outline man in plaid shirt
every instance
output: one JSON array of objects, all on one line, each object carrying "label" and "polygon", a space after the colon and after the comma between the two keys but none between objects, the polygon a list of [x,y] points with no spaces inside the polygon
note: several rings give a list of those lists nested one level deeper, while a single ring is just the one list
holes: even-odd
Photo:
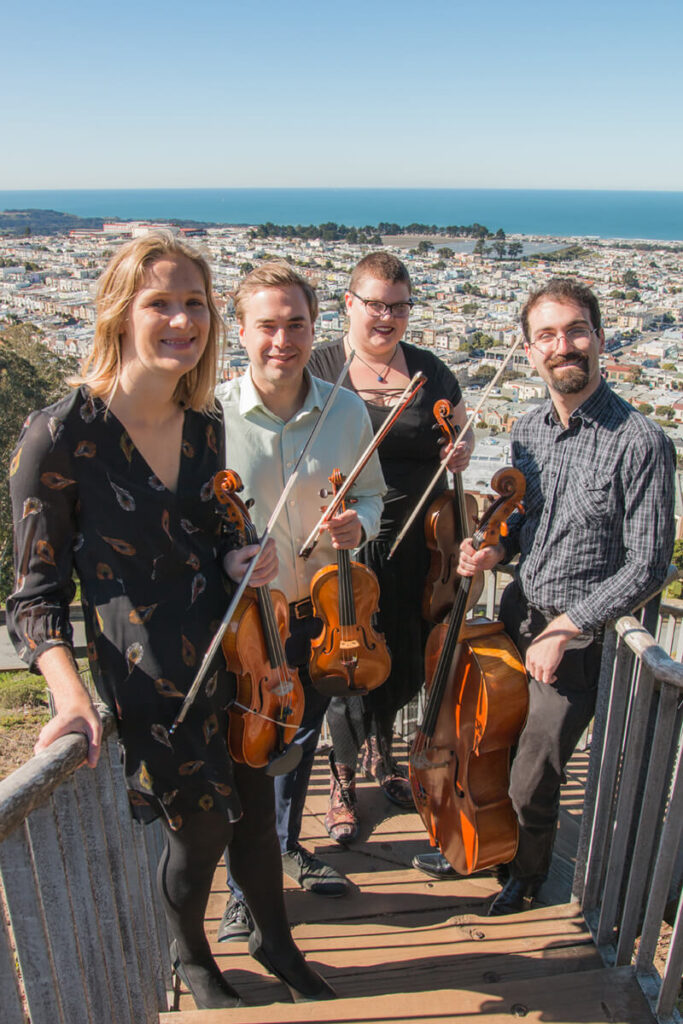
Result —
[{"label": "man in plaid shirt", "polygon": [[501,618],[525,660],[529,678],[529,713],[512,764],[510,794],[520,825],[519,849],[509,867],[509,878],[489,909],[489,915],[513,914],[527,907],[549,871],[557,821],[562,773],[594,711],[605,622],[626,613],[657,589],[666,575],[673,548],[675,453],[664,431],[611,391],[600,375],[599,356],[605,347],[599,305],[590,289],[568,278],[555,278],[530,296],[521,314],[527,359],[548,385],[549,401],[520,419],[512,430],[512,462],[526,477],[525,512],[512,517],[509,534],[499,545],[476,552],[468,540],[462,544],[459,571],[466,576],[521,553],[515,579],[506,589],[501,604]]}]

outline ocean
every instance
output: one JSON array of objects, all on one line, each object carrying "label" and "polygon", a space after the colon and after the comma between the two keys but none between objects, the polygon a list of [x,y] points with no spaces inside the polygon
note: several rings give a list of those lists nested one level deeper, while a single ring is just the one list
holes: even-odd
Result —
[{"label": "ocean", "polygon": [[0,209],[51,209],[84,217],[135,219],[177,219],[232,224],[272,223],[303,225],[331,222],[359,227],[387,222],[405,226],[414,223],[441,226],[481,223],[494,232],[501,227],[505,232],[549,236],[589,236],[611,238],[683,241],[683,191],[498,190],[480,189],[373,189],[323,188],[319,189],[157,189],[135,190],[32,190],[0,191]]}]

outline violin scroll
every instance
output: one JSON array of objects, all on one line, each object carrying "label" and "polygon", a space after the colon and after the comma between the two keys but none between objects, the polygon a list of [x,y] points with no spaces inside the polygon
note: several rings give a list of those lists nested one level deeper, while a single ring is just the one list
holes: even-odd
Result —
[{"label": "violin scroll", "polygon": [[250,516],[249,510],[253,503],[252,498],[245,503],[237,494],[244,489],[242,481],[238,473],[232,470],[224,470],[215,475],[213,485],[215,495],[220,503],[226,507],[225,518],[235,526],[242,539],[242,543],[258,543],[258,535]]},{"label": "violin scroll", "polygon": [[433,414],[436,420],[436,424],[441,430],[444,436],[449,443],[454,443],[457,437],[458,429],[452,421],[453,407],[450,401],[446,399],[440,399],[433,405]]}]

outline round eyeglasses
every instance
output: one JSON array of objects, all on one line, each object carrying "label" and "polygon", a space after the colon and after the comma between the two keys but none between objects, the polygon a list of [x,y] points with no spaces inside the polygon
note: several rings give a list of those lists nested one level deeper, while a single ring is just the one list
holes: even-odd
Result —
[{"label": "round eyeglasses", "polygon": [[414,299],[410,298],[406,300],[389,304],[376,300],[367,299],[362,297],[349,289],[350,294],[351,294],[364,304],[366,310],[370,316],[378,318],[388,313],[391,316],[397,318],[407,318],[410,314],[410,312],[415,303]]},{"label": "round eyeglasses", "polygon": [[597,335],[597,331],[587,323],[571,325],[567,329],[558,331],[544,330],[540,331],[529,344],[543,351],[549,351],[557,347],[562,337],[570,344],[578,346],[589,341],[592,334]]}]

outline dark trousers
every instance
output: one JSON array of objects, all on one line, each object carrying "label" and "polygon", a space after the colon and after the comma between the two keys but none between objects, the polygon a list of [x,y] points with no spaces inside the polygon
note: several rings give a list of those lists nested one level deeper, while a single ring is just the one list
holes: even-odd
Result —
[{"label": "dark trousers", "polygon": [[[510,865],[510,876],[540,884],[548,875],[557,825],[563,770],[594,713],[602,650],[601,637],[581,648],[566,650],[558,667],[556,681],[548,686],[533,678],[529,679],[529,713],[514,754],[511,771],[510,796],[519,821],[519,844],[516,856]],[[517,581],[506,587],[501,603],[500,616],[523,658],[532,640],[542,632],[549,620],[528,604]]]},{"label": "dark trousers", "polygon": [[[318,693],[312,685],[308,669],[312,639],[321,632],[322,624],[317,617],[290,621],[291,634],[286,644],[286,656],[291,667],[298,668],[305,695],[305,705],[303,717],[293,742],[302,747],[302,757],[298,766],[288,774],[275,777],[274,782],[276,830],[281,853],[295,848],[299,840],[306,797],[316,749],[329,699]],[[232,874],[226,849],[226,865],[228,869],[228,885],[237,898],[244,899],[244,893]]]}]

